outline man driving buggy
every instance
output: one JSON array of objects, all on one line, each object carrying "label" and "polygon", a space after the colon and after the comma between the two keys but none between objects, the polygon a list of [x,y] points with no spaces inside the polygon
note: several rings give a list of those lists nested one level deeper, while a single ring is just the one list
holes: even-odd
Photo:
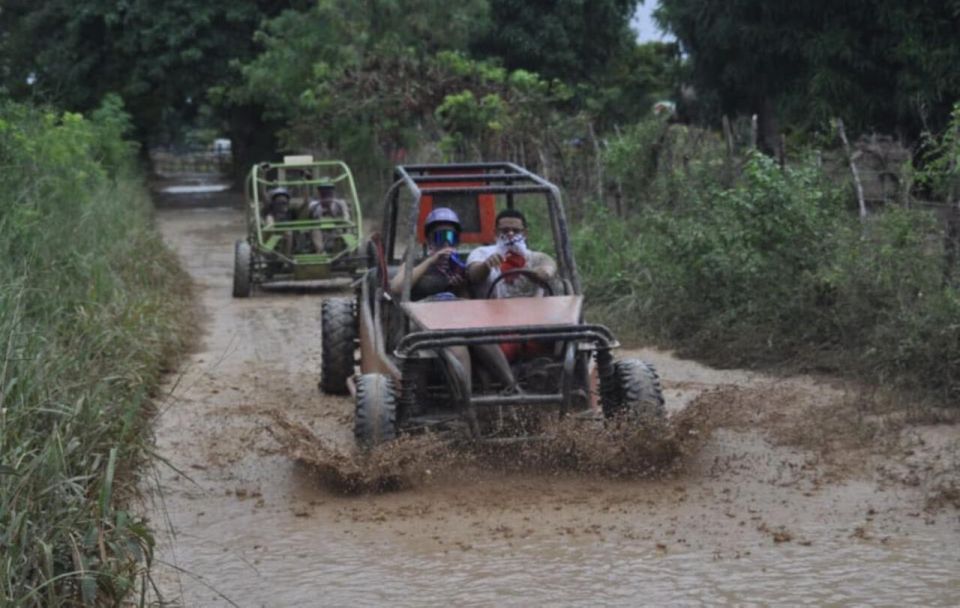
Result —
[{"label": "man driving buggy", "polygon": [[[477,297],[507,298],[525,296],[542,295],[542,288],[519,272],[510,273],[510,271],[531,271],[539,282],[551,285],[557,274],[557,264],[549,255],[529,249],[526,244],[527,230],[527,222],[523,213],[514,209],[504,209],[496,216],[496,234],[497,242],[493,245],[478,247],[471,252],[467,260],[467,275],[471,284],[475,287]],[[493,292],[489,297],[490,288],[495,285]],[[503,275],[502,280],[497,281]]]},{"label": "man driving buggy", "polygon": [[[278,187],[268,191],[268,199],[262,210],[265,228],[270,228],[277,222],[285,222],[293,219],[294,213],[290,206],[291,198],[287,189],[282,187]],[[280,250],[284,253],[289,255],[293,249],[293,235],[285,231],[282,235]]]},{"label": "man driving buggy", "polygon": [[[414,265],[411,275],[411,301],[424,300],[441,301],[469,297],[465,263],[458,256],[456,248],[460,241],[461,224],[458,216],[452,209],[440,207],[432,210],[425,220],[424,227],[426,239],[426,256]],[[490,371],[505,388],[506,393],[520,392],[513,373],[501,348],[493,343],[469,346],[454,346],[446,348],[465,369],[469,395],[471,376],[471,354],[483,364],[483,369]],[[401,294],[405,276],[405,265],[401,265],[399,271],[390,281],[390,291],[395,296]]]},{"label": "man driving buggy", "polygon": [[268,191],[268,200],[262,210],[266,228],[278,221],[287,221],[291,219],[290,214],[290,195],[287,188],[279,187]]}]

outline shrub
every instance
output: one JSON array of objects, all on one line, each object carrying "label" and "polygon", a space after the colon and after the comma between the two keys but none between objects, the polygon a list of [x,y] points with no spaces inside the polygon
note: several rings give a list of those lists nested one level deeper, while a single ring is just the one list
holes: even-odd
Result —
[{"label": "shrub", "polygon": [[[942,282],[942,231],[932,216],[920,211],[888,207],[862,223],[846,210],[842,191],[830,184],[813,161],[782,169],[764,155],[752,154],[729,187],[729,167],[706,151],[689,158],[686,169],[658,167],[651,177],[625,183],[624,188],[647,188],[642,205],[632,205],[625,218],[615,217],[601,205],[575,231],[573,241],[586,288],[594,303],[593,313],[622,330],[639,334],[719,364],[769,364],[789,361],[935,393],[944,399],[960,396],[960,295]],[[646,171],[650,160],[644,147],[624,144],[628,137],[651,137],[652,130],[646,127],[626,134],[611,155],[624,171],[630,154],[639,154],[638,171]],[[688,174],[696,187],[681,183]]]}]

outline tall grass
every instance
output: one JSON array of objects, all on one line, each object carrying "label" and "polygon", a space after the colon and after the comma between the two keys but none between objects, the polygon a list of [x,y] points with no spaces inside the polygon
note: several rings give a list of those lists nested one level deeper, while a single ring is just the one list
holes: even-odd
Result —
[{"label": "tall grass", "polygon": [[826,177],[814,160],[795,159],[786,169],[755,152],[732,163],[715,137],[697,137],[698,145],[677,149],[692,139],[690,130],[678,126],[672,134],[648,125],[628,132],[611,144],[608,161],[612,176],[619,180],[631,205],[623,218],[600,206],[575,228],[573,241],[586,288],[596,306],[592,311],[614,326],[722,365],[765,365],[785,363],[834,372],[914,390],[955,404],[960,393],[960,290],[944,281],[943,225],[925,210],[887,207],[861,222],[852,211],[847,193]]},{"label": "tall grass", "polygon": [[144,582],[141,576],[153,542],[145,522],[122,508],[131,491],[133,465],[145,455],[148,406],[162,369],[181,348],[183,310],[189,304],[186,279],[150,224],[150,203],[132,167],[132,150],[122,139],[127,120],[117,99],[108,99],[90,118],[9,104],[0,107],[0,335],[0,604],[21,606],[114,605]]}]

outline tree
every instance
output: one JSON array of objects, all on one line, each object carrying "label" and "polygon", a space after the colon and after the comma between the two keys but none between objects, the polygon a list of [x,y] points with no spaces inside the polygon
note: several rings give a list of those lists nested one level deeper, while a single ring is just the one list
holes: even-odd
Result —
[{"label": "tree", "polygon": [[689,56],[692,80],[701,98],[715,99],[715,113],[758,113],[760,120],[762,146],[770,152],[776,145],[780,118],[802,129],[837,115],[858,130],[898,131],[914,139],[925,126],[942,126],[948,118],[952,101],[960,95],[960,41],[955,34],[960,26],[960,0],[922,0],[906,3],[899,0],[857,0],[841,3],[819,0],[785,3],[756,0],[663,0],[655,15],[661,25],[674,33]]},{"label": "tree", "polygon": [[4,58],[0,73],[3,88],[14,98],[37,98],[71,110],[86,111],[95,108],[107,93],[121,94],[131,112],[141,141],[152,142],[168,140],[175,136],[178,127],[194,118],[211,85],[231,81],[230,61],[251,57],[256,50],[251,36],[262,20],[276,14],[285,7],[306,4],[307,0],[276,2],[268,0],[215,0],[199,3],[192,0],[170,0],[161,3],[51,0],[39,3],[26,0],[9,0],[0,11],[0,53]]},{"label": "tree", "polygon": [[604,72],[612,58],[628,49],[634,38],[628,24],[639,0],[539,0],[533,1],[511,0],[490,0],[490,28],[474,44],[473,49],[481,57],[500,57],[507,69],[523,69],[568,82],[588,82]]}]

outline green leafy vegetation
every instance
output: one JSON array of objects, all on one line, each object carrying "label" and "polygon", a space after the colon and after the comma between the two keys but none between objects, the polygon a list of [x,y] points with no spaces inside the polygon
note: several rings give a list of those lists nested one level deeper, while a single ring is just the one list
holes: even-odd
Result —
[{"label": "green leafy vegetation", "polygon": [[763,154],[749,153],[744,166],[732,176],[722,146],[702,142],[676,168],[664,159],[667,149],[684,150],[692,134],[687,128],[667,136],[655,120],[624,135],[609,146],[609,169],[622,177],[628,198],[642,203],[620,218],[603,206],[596,210],[598,220],[578,227],[574,239],[586,285],[593,298],[605,303],[595,311],[616,325],[724,365],[787,362],[807,368],[845,373],[934,395],[946,401],[960,396],[960,291],[943,277],[944,265],[957,263],[945,256],[942,224],[930,211],[889,207],[869,216],[864,224],[847,207],[848,194],[825,176],[813,158],[798,161],[783,169]]},{"label": "green leafy vegetation", "polygon": [[819,0],[796,3],[773,3],[762,0],[743,0],[725,3],[702,0],[662,0],[656,13],[661,23],[674,32],[689,57],[689,76],[699,98],[699,114],[717,124],[720,115],[758,114],[761,128],[760,146],[773,152],[781,129],[810,130],[837,116],[858,132],[895,132],[914,142],[924,130],[939,130],[947,123],[952,104],[960,95],[960,73],[954,68],[960,56],[960,41],[956,35],[960,5],[956,0],[905,2],[898,0],[860,1],[841,3]]},{"label": "green leafy vegetation", "polygon": [[131,163],[136,148],[122,139],[130,123],[117,97],[110,97],[88,118],[75,113],[35,109],[7,102],[0,104],[0,165],[4,168],[0,198],[0,375],[0,604],[21,606],[116,605],[143,584],[143,567],[154,543],[145,522],[125,508],[132,491],[133,468],[147,452],[149,403],[161,373],[182,347],[184,310],[189,308],[186,279],[150,224],[150,202]]}]

